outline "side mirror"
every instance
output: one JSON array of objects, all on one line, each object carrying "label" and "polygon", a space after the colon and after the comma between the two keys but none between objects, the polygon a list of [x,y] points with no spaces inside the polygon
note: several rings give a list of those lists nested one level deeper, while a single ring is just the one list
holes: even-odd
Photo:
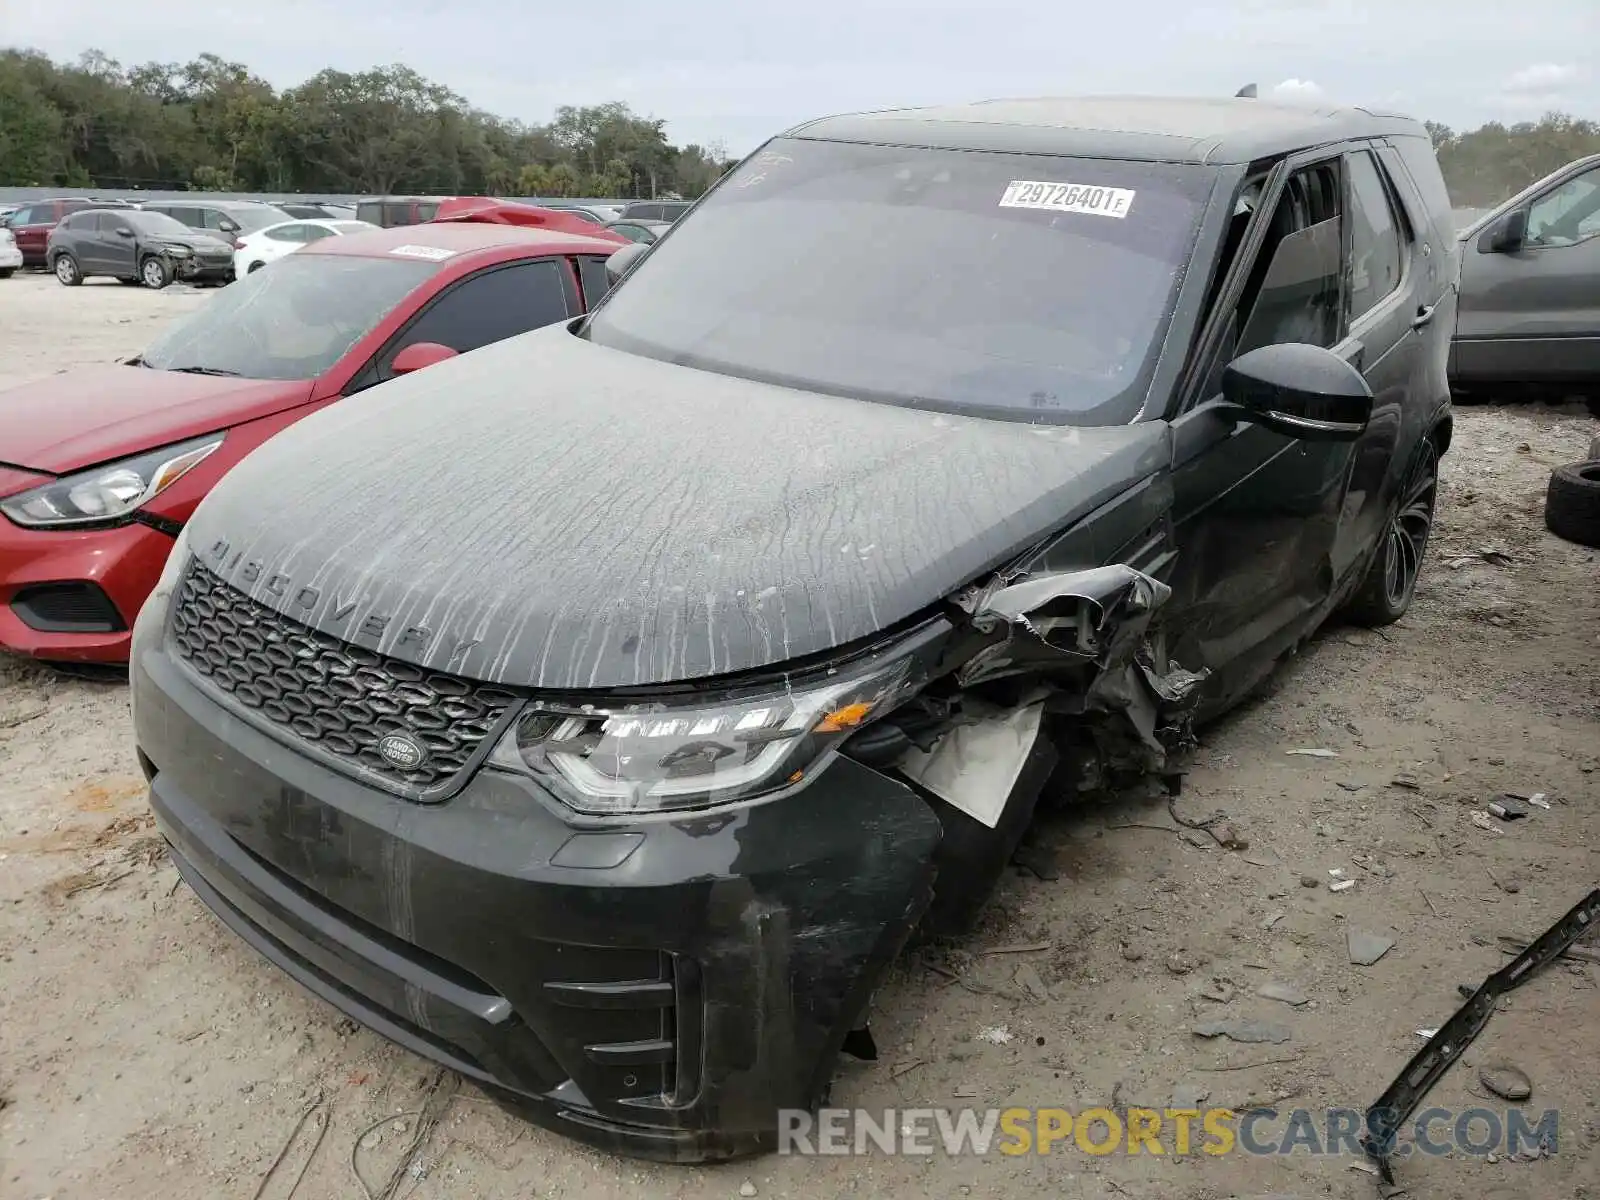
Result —
[{"label": "side mirror", "polygon": [[130,239],[134,238],[134,232],[131,228],[125,227],[119,227],[115,229],[115,234],[120,237]]},{"label": "side mirror", "polygon": [[1515,253],[1523,248],[1527,239],[1529,211],[1525,206],[1502,215],[1490,224],[1479,237],[1478,248],[1481,253]]},{"label": "side mirror", "polygon": [[410,373],[459,355],[457,351],[443,344],[427,342],[417,342],[406,346],[397,353],[391,364],[391,372],[395,375]]},{"label": "side mirror", "polygon": [[1373,394],[1362,374],[1335,353],[1303,342],[1262,346],[1235,359],[1224,371],[1222,386],[1224,399],[1242,418],[1293,438],[1310,441],[1353,441],[1365,430],[1373,407]]},{"label": "side mirror", "polygon": [[231,234],[239,231],[241,227],[236,223],[230,220],[224,219],[219,222],[219,227],[222,232]]},{"label": "side mirror", "polygon": [[651,248],[648,244],[635,242],[621,248],[607,257],[605,265],[610,284],[614,287],[623,277]]}]

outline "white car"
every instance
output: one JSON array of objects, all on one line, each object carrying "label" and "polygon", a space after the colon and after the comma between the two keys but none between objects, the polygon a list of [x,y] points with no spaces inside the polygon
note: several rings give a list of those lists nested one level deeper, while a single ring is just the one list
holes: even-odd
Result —
[{"label": "white car", "polygon": [[234,275],[240,277],[256,270],[311,242],[327,237],[369,232],[379,228],[367,222],[355,220],[326,220],[304,219],[277,223],[238,237],[234,242]]},{"label": "white car", "polygon": [[0,279],[6,278],[23,265],[23,257],[16,243],[14,235],[9,228],[0,227]]}]

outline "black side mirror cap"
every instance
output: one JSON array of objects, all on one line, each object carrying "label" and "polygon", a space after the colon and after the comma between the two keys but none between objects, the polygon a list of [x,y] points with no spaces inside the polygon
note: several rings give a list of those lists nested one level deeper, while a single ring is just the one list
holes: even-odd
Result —
[{"label": "black side mirror cap", "polygon": [[614,287],[624,276],[649,250],[650,246],[644,243],[632,243],[620,248],[607,257],[605,266],[610,284]]},{"label": "black side mirror cap", "polygon": [[1224,400],[1242,418],[1289,437],[1310,441],[1353,441],[1367,428],[1373,408],[1373,392],[1360,372],[1331,350],[1301,342],[1263,346],[1238,357],[1225,370],[1222,382]]},{"label": "black side mirror cap", "polygon": [[1494,220],[1483,232],[1478,241],[1478,250],[1482,253],[1514,253],[1522,249],[1526,243],[1528,226],[1529,211],[1525,206],[1504,214]]}]

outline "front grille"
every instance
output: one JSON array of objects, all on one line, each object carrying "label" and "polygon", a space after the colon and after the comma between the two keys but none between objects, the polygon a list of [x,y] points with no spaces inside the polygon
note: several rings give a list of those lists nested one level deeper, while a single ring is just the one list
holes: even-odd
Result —
[{"label": "front grille", "polygon": [[122,632],[127,626],[107,594],[94,582],[82,581],[33,585],[19,590],[10,603],[14,613],[27,626],[41,632],[99,633]]},{"label": "front grille", "polygon": [[[322,634],[254,602],[196,562],[190,562],[172,603],[171,636],[173,646],[189,667],[272,733],[288,736],[334,766],[414,799],[437,799],[455,790],[489,747],[488,739],[501,727],[517,697],[509,691],[412,665]],[[412,769],[399,768],[379,753],[379,741],[393,734],[408,734],[428,750],[426,758]]]}]

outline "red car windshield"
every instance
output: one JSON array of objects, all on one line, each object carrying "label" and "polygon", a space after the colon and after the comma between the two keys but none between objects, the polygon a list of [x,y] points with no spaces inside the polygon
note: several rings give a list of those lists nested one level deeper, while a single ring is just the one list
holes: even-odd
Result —
[{"label": "red car windshield", "polygon": [[374,329],[400,301],[439,269],[439,264],[422,260],[297,254],[247,275],[220,292],[204,308],[173,326],[142,355],[142,365],[159,369],[234,375],[266,380],[313,379],[327,371],[361,338]]}]

